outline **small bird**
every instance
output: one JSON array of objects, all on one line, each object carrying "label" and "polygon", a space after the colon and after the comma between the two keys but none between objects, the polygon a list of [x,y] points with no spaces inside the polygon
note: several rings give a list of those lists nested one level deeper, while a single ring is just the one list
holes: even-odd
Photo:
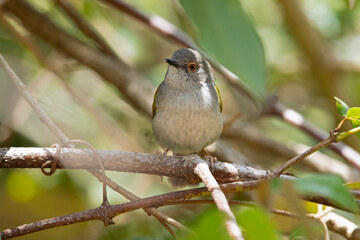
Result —
[{"label": "small bird", "polygon": [[174,155],[188,155],[201,152],[202,151],[213,161],[212,157],[203,149],[212,143],[220,136],[223,127],[222,108],[222,102],[218,88],[215,84],[210,65],[200,53],[190,48],[182,48],[175,51],[172,57],[164,59],[169,65],[165,78],[156,90],[152,107],[153,116],[152,127],[154,135],[159,144],[165,149],[165,155],[168,150],[173,151]]}]

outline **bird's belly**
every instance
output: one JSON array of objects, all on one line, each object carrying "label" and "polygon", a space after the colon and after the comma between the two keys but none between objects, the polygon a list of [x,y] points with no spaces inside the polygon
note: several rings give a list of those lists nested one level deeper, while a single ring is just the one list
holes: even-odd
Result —
[{"label": "bird's belly", "polygon": [[178,154],[188,154],[200,152],[202,148],[206,147],[217,139],[221,134],[223,123],[222,117],[220,112],[204,112],[192,111],[184,112],[184,111],[169,113],[165,111],[163,112],[158,112],[153,119],[153,131],[156,139],[162,147],[167,148]]}]

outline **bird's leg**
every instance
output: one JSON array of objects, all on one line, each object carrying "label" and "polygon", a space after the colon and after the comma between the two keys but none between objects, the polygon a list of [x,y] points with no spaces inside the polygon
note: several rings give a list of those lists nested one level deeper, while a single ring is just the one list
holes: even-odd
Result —
[{"label": "bird's leg", "polygon": [[[162,152],[158,150],[156,152],[157,156],[158,155],[166,156],[169,151],[168,147],[167,149],[166,147],[163,152]],[[163,176],[160,176],[161,180],[162,183],[163,181]]]},{"label": "bird's leg", "polygon": [[217,161],[217,158],[213,156],[212,156],[204,149],[202,149],[201,152],[205,155],[204,158],[210,161],[210,163],[211,169],[213,166],[215,161]]},{"label": "bird's leg", "polygon": [[158,150],[157,149],[156,154],[166,156],[169,151],[168,147],[167,149],[166,147],[163,152],[162,152]]}]

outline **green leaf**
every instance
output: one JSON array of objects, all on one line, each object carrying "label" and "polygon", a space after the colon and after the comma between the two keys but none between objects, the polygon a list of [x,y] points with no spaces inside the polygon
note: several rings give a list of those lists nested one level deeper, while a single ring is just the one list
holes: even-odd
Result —
[{"label": "green leaf", "polygon": [[197,234],[191,234],[187,236],[183,236],[187,233],[184,233],[181,237],[180,235],[180,239],[190,240],[207,239],[220,239],[229,240],[231,239],[228,234],[226,229],[224,217],[215,206],[204,212],[188,226],[188,227]]},{"label": "green leaf", "polygon": [[311,174],[306,178],[302,178],[295,181],[295,187],[299,190],[301,194],[308,195],[315,195],[325,197],[332,201],[336,204],[345,208],[352,211],[358,211],[358,207],[355,201],[353,196],[344,185],[343,180],[338,175],[324,174]]},{"label": "green leaf", "polygon": [[345,117],[349,108],[346,103],[345,103],[340,99],[336,97],[334,97],[336,100],[336,104],[337,110],[340,114],[341,116]]},{"label": "green leaf", "polygon": [[[354,108],[350,108],[347,113],[347,118],[349,118],[351,119],[351,123],[354,129],[355,128],[360,126],[360,108],[358,107],[352,107]],[[360,139],[360,133],[356,133],[356,134]]]},{"label": "green leaf", "polygon": [[264,211],[259,207],[252,207],[242,206],[239,210],[235,212],[236,218],[239,224],[242,228],[246,239],[249,240],[263,240],[261,239],[274,240],[281,239],[279,236],[273,223],[268,216],[265,211]]},{"label": "green leaf", "polygon": [[[353,128],[355,128],[360,126],[360,120],[358,119],[351,119],[351,123]],[[360,134],[358,131],[356,134],[358,137],[359,138],[360,138]]]},{"label": "green leaf", "polygon": [[348,117],[346,118],[353,118],[360,119],[360,108],[358,107],[354,107],[350,108],[347,112],[346,116]]},{"label": "green leaf", "polygon": [[252,23],[242,7],[240,1],[236,0],[199,0],[195,1],[191,0],[180,0],[181,4],[196,27],[200,45],[215,59],[231,71],[242,79],[241,84],[254,96],[259,99],[264,93],[265,87],[266,69],[265,64],[264,49],[261,40]]}]

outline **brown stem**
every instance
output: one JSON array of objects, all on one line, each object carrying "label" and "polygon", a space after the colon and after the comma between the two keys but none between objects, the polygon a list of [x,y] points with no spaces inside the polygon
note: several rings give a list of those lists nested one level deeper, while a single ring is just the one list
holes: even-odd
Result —
[{"label": "brown stem", "polygon": [[330,136],[316,145],[310,148],[306,151],[299,155],[291,159],[272,171],[275,176],[279,176],[281,174],[289,168],[298,162],[303,159],[322,148],[323,148],[329,145],[330,144],[335,142],[336,138],[336,134],[333,132],[331,132]]},{"label": "brown stem", "polygon": [[[320,130],[305,120],[300,114],[293,110],[286,107],[275,100],[269,100],[268,108],[265,113],[274,115],[278,116],[290,124],[302,130],[317,140],[322,141],[327,138],[326,133]],[[356,167],[360,169],[360,154],[356,151],[350,147],[341,142],[329,145],[332,150],[344,159]]]},{"label": "brown stem", "polygon": [[[188,228],[183,225],[175,220],[167,216],[155,208],[151,207],[152,208],[143,208],[145,212],[157,218],[164,226],[164,228],[168,224],[169,224],[179,229],[183,230],[187,232],[192,232]],[[142,199],[118,185],[111,179],[107,177],[106,181],[107,185],[115,191],[119,193],[129,200],[132,201],[136,201]],[[97,171],[93,170],[90,170],[91,174],[95,176],[99,181],[103,182],[103,178],[101,174]],[[170,233],[173,235],[172,231]]]}]

